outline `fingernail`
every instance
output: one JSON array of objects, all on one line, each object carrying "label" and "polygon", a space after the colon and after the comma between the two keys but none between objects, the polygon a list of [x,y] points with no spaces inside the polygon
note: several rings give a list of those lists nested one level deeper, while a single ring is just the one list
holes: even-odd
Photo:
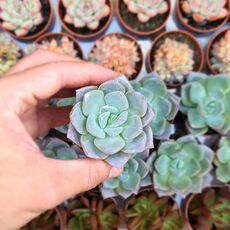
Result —
[{"label": "fingernail", "polygon": [[122,173],[123,169],[123,167],[119,168],[117,168],[113,167],[110,171],[108,179],[109,178],[113,178],[118,176]]}]

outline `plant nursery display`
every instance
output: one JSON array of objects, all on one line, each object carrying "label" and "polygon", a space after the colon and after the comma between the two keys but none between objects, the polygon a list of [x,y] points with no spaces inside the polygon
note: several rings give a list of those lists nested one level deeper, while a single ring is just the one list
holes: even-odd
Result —
[{"label": "plant nursery display", "polygon": [[113,230],[118,229],[120,223],[118,207],[111,199],[103,200],[99,194],[89,192],[74,199],[69,201],[67,208],[67,222],[68,230],[96,230],[100,229],[107,230]]},{"label": "plant nursery display", "polygon": [[110,22],[112,18],[112,4],[110,0],[76,0],[59,0],[59,16],[61,20],[63,28],[67,31],[74,36],[82,38],[90,38],[95,36],[101,33],[106,29]]},{"label": "plant nursery display", "polygon": [[116,4],[118,18],[122,26],[123,26],[129,31],[135,34],[143,36],[150,35],[157,32],[162,29],[165,25],[170,14],[171,8],[171,2],[168,0],[118,0]]},{"label": "plant nursery display", "polygon": [[121,74],[123,74],[132,79],[136,78],[139,74],[142,68],[143,62],[143,57],[141,49],[135,39],[125,34],[121,34],[117,33],[118,34],[110,34],[105,36],[98,40],[91,50],[88,59],[93,62],[100,64],[105,67],[113,70]]},{"label": "plant nursery display", "polygon": [[205,33],[206,32],[210,32],[217,29],[218,28],[224,24],[228,20],[229,14],[229,1],[227,0],[202,0],[204,1],[196,0],[177,0],[177,13],[179,18],[181,22],[182,23],[191,30],[197,32]]},{"label": "plant nursery display", "polygon": [[202,194],[191,195],[187,200],[186,205],[186,217],[189,221],[190,229],[204,230],[212,230],[216,229],[221,230],[225,230],[230,229],[230,196],[229,189],[226,187],[222,188],[208,188],[202,192]]},{"label": "plant nursery display", "polygon": [[186,79],[186,78],[191,71],[200,71],[203,65],[203,52],[199,44],[195,38],[190,34],[183,31],[171,31],[160,34],[153,42],[148,54],[147,62],[149,70],[158,72],[160,78],[166,82],[170,86],[175,87],[181,85]]},{"label": "plant nursery display", "polygon": [[220,32],[216,35],[214,37],[209,43],[207,50],[206,57],[208,66],[212,73],[216,74],[218,73],[222,73],[228,75],[230,78],[230,29],[228,28]]},{"label": "plant nursery display", "polygon": [[2,75],[15,65],[18,60],[23,56],[23,53],[19,46],[13,41],[8,37],[2,34],[0,34],[0,76]]},{"label": "plant nursery display", "polygon": [[186,84],[182,86],[181,96],[182,96],[181,110],[187,117],[187,126],[191,133],[197,136],[207,133],[210,129],[215,131],[223,135],[230,135],[230,119],[229,115],[230,107],[229,101],[230,95],[230,78],[225,75],[218,75],[208,76],[202,73],[191,73],[188,78]]},{"label": "plant nursery display", "polygon": [[39,36],[45,32],[50,26],[52,22],[53,16],[53,12],[51,6],[50,1],[46,0],[45,1],[35,0],[19,0],[21,1],[13,0],[0,0],[0,21],[2,28],[9,32],[13,36],[20,39],[28,40],[33,39]]},{"label": "plant nursery display", "polygon": [[159,230],[179,230],[183,229],[185,223],[184,219],[180,214],[179,209],[177,205],[173,199],[169,197],[158,198],[156,194],[152,191],[146,191],[142,192],[136,196],[131,197],[128,201],[126,207],[125,213],[125,217],[127,221],[127,226],[129,230],[148,230],[152,229]]}]

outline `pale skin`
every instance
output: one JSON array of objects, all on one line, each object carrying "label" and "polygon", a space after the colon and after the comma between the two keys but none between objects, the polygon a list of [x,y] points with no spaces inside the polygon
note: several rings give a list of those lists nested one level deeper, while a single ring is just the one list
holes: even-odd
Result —
[{"label": "pale skin", "polygon": [[99,66],[81,61],[76,61],[76,59],[59,54],[52,53],[47,51],[39,50],[20,61],[4,76],[0,78],[0,141],[1,145],[0,156],[0,223],[1,229],[7,230],[18,229],[43,212],[54,207],[69,198],[84,191],[90,190],[106,179],[112,177],[116,177],[121,173],[122,169],[113,168],[104,161],[91,159],[83,159],[68,161],[62,161],[46,158],[41,152],[34,141],[37,137],[46,135],[51,128],[61,125],[69,123],[69,113],[71,108],[67,107],[61,108],[54,107],[50,108],[46,106],[50,98],[54,97],[64,97],[71,96],[74,90],[67,90],[68,87],[74,89],[88,85],[97,85],[105,81],[113,78],[118,75],[114,72]]}]

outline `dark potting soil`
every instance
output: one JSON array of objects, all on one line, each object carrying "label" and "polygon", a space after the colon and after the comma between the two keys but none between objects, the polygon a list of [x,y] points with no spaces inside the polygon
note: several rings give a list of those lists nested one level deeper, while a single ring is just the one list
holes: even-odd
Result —
[{"label": "dark potting soil", "polygon": [[[120,1],[119,8],[119,10],[121,17],[126,24],[131,28],[137,31],[144,32],[150,32],[160,27],[165,21],[170,13],[169,11],[166,13],[161,15],[157,15],[156,17],[150,19],[148,22],[144,23],[140,23],[139,19],[138,19],[137,15],[129,12],[127,6],[123,1],[124,0],[117,0]],[[170,2],[168,0],[166,1]]]},{"label": "dark potting soil", "polygon": [[[213,29],[217,27],[222,24],[225,20],[227,18],[225,18],[211,22],[208,21],[204,24],[199,24],[193,20],[193,18],[187,14],[183,12],[181,5],[181,2],[184,0],[180,0],[179,7],[181,14],[183,17],[183,18],[188,20],[188,24],[193,27],[197,29],[204,30],[204,31],[207,30]],[[227,5],[226,3],[226,7],[227,9]]]},{"label": "dark potting soil", "polygon": [[[92,30],[86,27],[82,28],[77,28],[72,24],[71,24],[64,22],[64,17],[66,13],[66,9],[62,3],[61,1],[60,6],[60,16],[63,22],[70,30],[77,34],[87,35],[91,35],[96,33],[100,31],[106,24],[109,19],[110,15],[101,19],[98,27],[96,30]],[[107,4],[109,5],[109,1],[107,0]]]}]

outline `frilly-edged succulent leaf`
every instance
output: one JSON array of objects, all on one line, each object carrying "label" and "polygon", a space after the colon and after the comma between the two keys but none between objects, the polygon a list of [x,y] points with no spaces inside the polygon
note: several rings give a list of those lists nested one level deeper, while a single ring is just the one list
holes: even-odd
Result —
[{"label": "frilly-edged succulent leaf", "polygon": [[82,155],[82,151],[76,146],[74,146],[70,147],[67,143],[57,138],[51,138],[48,137],[37,141],[38,145],[43,153],[44,153],[44,155],[50,158],[62,160],[71,160],[84,157],[84,155]]},{"label": "frilly-edged succulent leaf", "polygon": [[153,147],[153,136],[150,124],[154,116],[154,114],[145,97],[140,93],[135,91],[131,85],[125,77],[120,77],[116,79],[108,81],[98,87],[92,86],[82,88],[76,91],[76,103],[71,113],[70,117],[71,123],[67,134],[68,138],[81,147],[84,151],[86,156],[97,159],[103,159],[113,166],[118,167],[122,166],[133,156],[137,153]]},{"label": "frilly-edged succulent leaf", "polygon": [[147,99],[150,106],[154,112],[155,116],[150,125],[152,129],[154,138],[159,139],[168,139],[173,132],[174,128],[170,122],[174,119],[178,112],[179,108],[179,98],[173,94],[168,92],[165,84],[156,73],[151,73],[138,81],[133,81],[132,84],[135,90],[143,94]]},{"label": "frilly-edged succulent leaf", "polygon": [[218,149],[217,152],[217,156],[214,162],[217,167],[216,171],[217,179],[224,183],[229,183],[230,181],[230,138],[228,137],[222,137],[219,143]]},{"label": "frilly-edged succulent leaf", "polygon": [[137,194],[140,188],[144,186],[147,186],[151,184],[151,178],[150,176],[148,167],[145,161],[149,155],[149,151],[144,151],[146,152],[139,153],[135,155],[135,157],[130,159],[126,164],[122,173],[119,177],[111,179],[109,179],[102,183],[101,188],[101,192],[103,196],[105,199],[110,197],[119,196],[119,195],[125,198],[127,198],[133,194]]},{"label": "frilly-edged succulent leaf", "polygon": [[182,88],[182,94],[181,111],[187,115],[187,127],[190,132],[195,135],[199,136],[206,133],[208,130],[210,128],[221,134],[226,135],[230,135],[230,115],[229,117],[230,106],[229,102],[230,96],[230,77],[223,75],[219,75],[209,76],[199,73],[191,73],[186,84]]},{"label": "frilly-edged succulent leaf", "polygon": [[212,162],[214,157],[214,153],[207,146],[203,145],[197,143],[193,136],[189,135],[178,139],[177,141],[173,141],[173,140],[162,143],[157,151],[149,158],[147,163],[153,173],[153,181],[154,187],[156,191],[160,196],[177,194],[184,197],[190,192],[197,193],[201,192],[202,189],[210,184],[209,175],[212,168]]}]

